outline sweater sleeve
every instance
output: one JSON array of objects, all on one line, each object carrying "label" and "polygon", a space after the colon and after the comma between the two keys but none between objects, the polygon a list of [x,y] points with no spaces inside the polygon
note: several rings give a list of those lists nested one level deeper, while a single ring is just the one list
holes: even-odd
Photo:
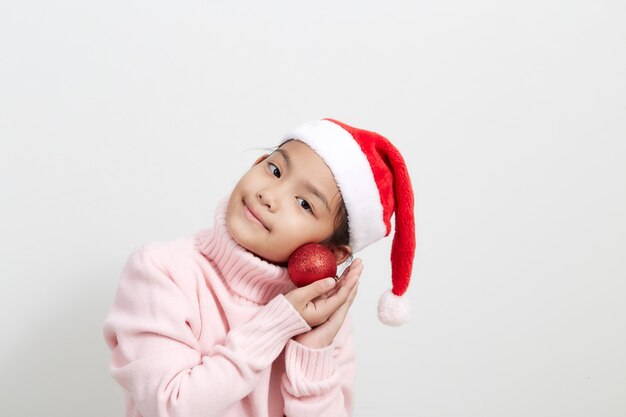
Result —
[{"label": "sweater sleeve", "polygon": [[347,322],[329,347],[318,349],[309,348],[293,340],[288,341],[285,350],[285,366],[286,371],[283,376],[281,389],[283,394],[285,405],[284,413],[286,417],[331,417],[340,417],[351,416],[353,411],[353,400],[355,369],[355,350],[351,323]]},{"label": "sweater sleeve", "polygon": [[203,356],[189,323],[197,316],[177,282],[171,278],[150,250],[144,247],[132,253],[123,269],[115,301],[105,322],[103,331],[106,342],[112,350],[111,374],[120,385],[125,388],[143,417],[167,417],[220,416],[232,405],[250,393],[259,382],[259,374],[277,358],[290,338],[311,328],[284,297],[280,294],[262,308],[250,321],[229,331],[222,345],[215,346],[208,355]]}]

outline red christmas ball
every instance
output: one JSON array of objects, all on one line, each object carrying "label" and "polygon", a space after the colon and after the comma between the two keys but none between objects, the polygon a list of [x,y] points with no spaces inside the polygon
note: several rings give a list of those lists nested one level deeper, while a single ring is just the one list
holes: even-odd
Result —
[{"label": "red christmas ball", "polygon": [[292,282],[298,287],[302,287],[324,278],[336,276],[337,268],[335,258],[331,250],[325,246],[317,243],[307,243],[296,249],[290,256],[288,262],[288,271]]}]

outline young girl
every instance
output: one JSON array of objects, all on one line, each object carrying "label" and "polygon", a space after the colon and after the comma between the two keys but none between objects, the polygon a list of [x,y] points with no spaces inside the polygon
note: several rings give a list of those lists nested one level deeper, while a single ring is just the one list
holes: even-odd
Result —
[{"label": "young girl", "polygon": [[213,226],[190,237],[144,245],[132,252],[121,274],[116,300],[104,324],[104,338],[112,350],[111,375],[125,389],[127,416],[160,417],[227,416],[299,417],[352,416],[355,350],[347,312],[355,296],[363,266],[359,259],[354,260],[337,281],[331,277],[297,289],[290,280],[285,264],[293,250],[308,242],[321,242],[331,249],[338,265],[351,258],[352,253],[391,233],[390,216],[395,213],[396,225],[391,256],[393,289],[380,298],[378,316],[385,324],[398,325],[408,320],[408,302],[402,297],[409,283],[415,249],[412,188],[404,161],[395,147],[381,135],[325,118],[304,124],[288,132],[276,152],[259,157],[235,186],[230,196],[218,205]]}]

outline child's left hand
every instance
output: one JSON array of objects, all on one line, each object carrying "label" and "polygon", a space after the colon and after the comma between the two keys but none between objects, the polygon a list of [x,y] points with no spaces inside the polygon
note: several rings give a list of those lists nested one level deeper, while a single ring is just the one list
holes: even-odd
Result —
[{"label": "child's left hand", "polygon": [[323,323],[315,327],[311,330],[305,333],[295,336],[294,340],[299,343],[311,348],[323,348],[329,346],[338,332],[342,325],[349,309],[356,296],[358,289],[358,280],[363,269],[363,265],[360,259],[355,259],[347,269],[343,273],[338,285],[325,296],[330,296],[335,292],[343,285],[349,285],[351,281],[355,280],[357,281],[346,301]]}]

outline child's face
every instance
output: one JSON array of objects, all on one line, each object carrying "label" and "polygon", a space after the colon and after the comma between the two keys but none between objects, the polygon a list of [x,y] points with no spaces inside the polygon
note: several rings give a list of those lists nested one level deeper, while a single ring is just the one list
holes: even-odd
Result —
[{"label": "child's face", "polygon": [[226,225],[235,241],[258,256],[274,263],[282,263],[287,261],[290,254],[301,245],[311,242],[320,242],[330,237],[334,229],[334,221],[340,199],[338,187],[330,170],[320,157],[307,145],[293,139],[271,154],[260,157],[239,181],[235,187],[229,199],[226,217]]}]

